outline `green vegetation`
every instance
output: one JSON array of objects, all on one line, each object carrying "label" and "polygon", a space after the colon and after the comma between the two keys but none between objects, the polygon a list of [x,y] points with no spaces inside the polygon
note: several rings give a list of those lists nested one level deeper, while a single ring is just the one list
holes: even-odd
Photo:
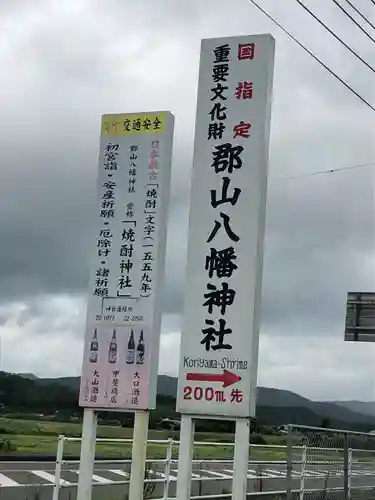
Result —
[{"label": "green vegetation", "polygon": [[[0,372],[0,402],[2,406],[0,413],[0,453],[5,454],[13,453],[26,454],[46,454],[55,455],[57,448],[57,439],[60,434],[74,439],[81,437],[82,409],[77,406],[77,389],[50,382],[38,382],[23,377]],[[197,423],[196,442],[222,442],[224,446],[198,445],[195,450],[195,459],[211,458],[232,459],[234,448],[227,443],[233,441],[234,422],[203,420]],[[158,395],[157,410],[151,412],[149,440],[166,440],[170,438],[178,441],[179,429],[169,429],[164,419],[178,420],[179,416],[175,411],[175,401],[172,397]],[[98,438],[107,438],[131,440],[133,429],[133,415],[103,412],[99,415]],[[131,443],[99,442],[96,449],[97,456],[116,458],[131,457]],[[285,436],[275,436],[275,431],[269,427],[264,427],[264,435],[253,434],[252,439],[255,444],[285,444]],[[157,459],[166,458],[167,445],[154,443],[149,445],[148,457]],[[66,441],[64,448],[64,456],[79,457],[80,441]],[[282,452],[274,450],[267,452],[253,448],[252,454],[260,459],[281,459]],[[178,457],[178,449],[175,445],[173,452],[174,458]]]},{"label": "green vegetation", "polygon": [[[63,435],[70,438],[77,438],[77,441],[66,441],[64,447],[64,457],[78,458],[80,451],[81,422],[61,422],[42,420],[31,420],[0,417],[0,453],[46,454],[56,455],[58,436]],[[133,429],[112,425],[99,425],[97,432],[99,440],[96,447],[96,453],[97,457],[118,459],[123,458],[131,458],[131,442]],[[233,459],[233,448],[230,444],[233,440],[233,433],[219,433],[197,432],[195,438],[200,444],[194,448],[194,459]],[[271,435],[269,428],[263,430],[267,433],[259,434],[253,434],[253,441],[261,441],[258,446],[250,447],[250,459],[263,461],[272,460],[286,460],[286,447],[279,448],[286,445],[286,436]],[[148,459],[164,459],[167,454],[167,440],[171,438],[178,441],[178,431],[150,429],[149,434],[149,441],[166,441],[163,443],[150,443],[148,447]],[[341,453],[327,450],[323,452],[314,452],[310,451],[308,460],[312,458],[311,453],[320,460],[341,460]],[[122,442],[100,442],[100,438],[118,439],[129,440]],[[178,459],[178,445],[173,445],[173,458]],[[297,449],[294,454],[294,459],[301,459],[302,449]],[[211,442],[223,444],[212,446]],[[296,445],[302,443],[295,441]]]},{"label": "green vegetation", "polygon": [[5,437],[0,439],[0,452],[3,452],[8,453],[17,451],[17,445],[12,441],[10,440]]},{"label": "green vegetation", "polygon": [[[35,380],[11,374],[0,372],[0,454],[43,454],[56,455],[58,435],[63,435],[72,438],[81,438],[82,409],[78,407],[77,379],[73,379],[74,384],[66,385],[55,381],[39,379]],[[281,423],[290,421],[289,414],[293,409],[287,408],[288,412],[282,413],[286,420],[280,420],[281,407],[272,408],[272,412],[266,412],[272,407],[259,407],[257,411],[261,424],[253,425],[251,440],[254,445],[251,449],[250,456],[255,460],[285,460],[286,449],[276,447],[285,445],[287,437],[270,426],[270,414]],[[103,412],[99,414],[98,438],[123,439],[130,442],[98,442],[96,452],[98,456],[113,458],[125,458],[131,456],[131,443],[133,424],[133,415],[114,412]],[[231,459],[233,455],[233,448],[229,443],[233,441],[234,423],[229,421],[211,420],[198,420],[196,427],[195,440],[208,445],[201,444],[195,448],[195,459],[211,458]],[[178,424],[179,416],[175,410],[175,399],[171,396],[159,395],[157,399],[157,409],[151,412],[150,423],[149,440],[166,440],[172,437],[176,442],[179,438]],[[342,447],[342,436],[323,436],[313,436],[309,446]],[[161,459],[166,457],[167,449],[166,444],[153,443],[149,444],[148,455],[149,459]],[[65,442],[64,456],[78,457],[81,443],[77,440]],[[375,444],[371,440],[358,438],[349,442],[350,448],[375,449]],[[295,445],[301,444],[302,435],[296,435]],[[175,445],[173,454],[176,459],[179,451]],[[222,446],[211,446],[210,442],[222,443]],[[320,423],[328,425],[329,421],[320,419]],[[275,446],[266,448],[261,445],[270,445]],[[304,411],[299,414],[303,419]]]},{"label": "green vegetation", "polygon": [[[55,455],[57,448],[57,440],[59,435],[75,438],[79,438],[81,434],[81,423],[71,423],[6,418],[2,417],[0,421],[0,440],[11,442],[11,448],[5,449],[0,447],[0,451],[7,452],[15,451],[26,454],[39,453]],[[201,444],[195,448],[195,459],[214,458],[231,459],[233,455],[233,447],[227,444],[233,441],[233,434],[219,433],[211,433],[197,432],[195,441],[203,443],[207,442],[207,445]],[[96,450],[97,456],[116,458],[121,458],[131,457],[131,443],[122,442],[118,443],[98,441]],[[131,440],[132,436],[132,428],[126,428],[119,426],[99,425],[97,434],[98,438],[107,438]],[[271,449],[252,448],[252,456],[260,460],[270,459],[275,460],[282,460],[285,456],[285,450]],[[148,458],[157,459],[165,458],[167,450],[167,443],[150,443],[148,450]],[[149,429],[149,440],[168,440],[168,438],[178,439],[178,434],[174,431]],[[80,441],[66,442],[64,448],[64,456],[79,456]],[[273,440],[280,444],[286,444],[280,440],[285,437],[267,435],[263,437],[264,443],[276,444]],[[178,446],[174,446],[173,455],[176,459],[178,455]],[[213,446],[208,444],[212,442],[223,443],[223,446]]]},{"label": "green vegetation", "polygon": [[[41,420],[36,421],[10,418],[0,417],[0,435],[4,434],[8,435],[51,436],[55,437],[62,435],[73,437],[81,437],[81,422],[60,422]],[[98,425],[97,438],[132,439],[133,428],[126,428],[119,425],[115,426],[107,425]],[[214,435],[210,433],[201,432],[197,434],[197,441],[212,441],[214,439],[219,442],[227,442],[233,440],[233,434],[225,434],[225,433]],[[169,438],[177,438],[179,433],[174,431],[165,430],[149,429],[149,440],[166,440]]]},{"label": "green vegetation", "polygon": [[[44,418],[59,421],[69,421],[81,418],[82,410],[77,406],[80,377],[67,377],[56,379],[40,379],[30,375],[21,376],[0,372],[0,414],[2,406],[5,413],[18,414],[18,418],[39,419],[42,413]],[[360,431],[367,431],[373,428],[371,417],[357,413],[336,404],[313,402],[292,392],[259,387],[258,394],[257,416],[262,425],[277,426],[290,423],[317,426],[330,426],[338,429],[342,428]],[[179,418],[175,411],[175,396],[177,388],[177,382],[175,378],[160,375],[158,379],[158,392],[157,409],[151,413],[150,428],[158,428],[160,421],[165,418],[174,419]],[[220,421],[200,421],[197,430],[203,432],[232,433],[234,429],[233,423]],[[102,413],[102,423],[121,424],[126,427],[132,427],[132,418],[116,413]],[[263,434],[267,434],[266,428]],[[275,432],[271,429],[271,435]]]}]

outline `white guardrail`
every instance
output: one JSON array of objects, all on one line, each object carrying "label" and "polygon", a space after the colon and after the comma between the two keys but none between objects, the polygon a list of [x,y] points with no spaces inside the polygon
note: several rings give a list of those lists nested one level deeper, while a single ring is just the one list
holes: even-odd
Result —
[{"label": "white guardrail", "polygon": [[[148,468],[148,472],[155,477],[145,479],[144,483],[163,484],[163,500],[169,499],[170,482],[176,481],[176,475],[172,475],[172,466],[178,464],[178,459],[173,457],[173,447],[179,447],[180,442],[171,439],[165,440],[148,440],[148,445],[166,446],[166,455],[164,459],[146,459],[146,465],[163,465],[163,471],[159,471]],[[233,477],[233,459],[227,458],[225,459],[193,459],[193,469],[191,482],[208,482],[231,481]],[[80,442],[82,438],[75,438],[60,436],[58,441],[53,500],[58,500],[60,487],[77,486],[77,483],[73,484],[61,480],[61,473],[64,464],[78,465],[79,461],[63,460],[64,444],[70,442]],[[279,471],[268,469],[267,474],[257,475],[257,466],[279,466],[286,468],[286,460],[249,460],[249,466],[254,468],[253,473],[249,479],[257,480],[274,479],[283,479]],[[194,447],[234,448],[234,442],[216,442],[198,441],[194,443]],[[278,450],[287,453],[287,445],[261,445],[251,444],[248,449]],[[97,438],[96,444],[113,443],[132,444],[132,439]],[[105,459],[107,460],[95,460],[95,465],[106,464],[131,465],[131,460]],[[125,485],[130,483],[130,474],[122,471],[123,476],[127,475],[126,479],[116,481],[116,485]],[[194,467],[204,465],[205,476],[198,474]],[[98,480],[94,486],[104,486],[110,482]],[[210,467],[220,465],[227,466],[219,472]],[[226,498],[231,495],[219,495],[210,496],[214,498]],[[92,479],[99,478],[95,473]],[[294,449],[301,449],[304,447],[294,447]],[[227,469],[232,464],[232,470]],[[116,473],[121,472],[116,469]],[[286,478],[286,471],[284,477]]]},{"label": "white guardrail", "polygon": [[[331,480],[338,481],[343,475],[343,450],[339,448],[324,448],[301,446],[293,446],[290,450],[293,456],[291,460],[287,460],[288,447],[283,445],[261,445],[251,444],[248,472],[248,479],[257,482],[272,480],[279,480],[275,485],[275,490],[280,489],[280,479],[286,487],[279,491],[261,490],[250,493],[256,495],[280,495],[286,492],[287,474],[294,481],[293,488],[298,492],[300,500],[310,491],[320,491],[309,488],[311,480],[326,480],[328,475]],[[56,462],[54,470],[46,471],[42,469],[28,471],[45,481],[36,486],[53,486],[52,500],[58,500],[61,488],[76,487],[78,482],[79,460],[64,459],[65,445],[69,443],[79,443],[81,438],[62,436],[58,438]],[[147,459],[146,467],[151,477],[145,478],[145,484],[162,484],[163,500],[169,499],[170,484],[177,479],[177,452],[179,441],[169,440],[149,440],[148,445],[165,447],[165,458]],[[93,486],[118,485],[129,485],[131,459],[109,459],[95,461],[95,468],[93,478]],[[231,481],[233,477],[233,459],[229,458],[205,459],[193,459],[192,482],[204,482]],[[375,452],[362,450],[349,450],[349,487],[354,490],[360,487],[352,483],[354,477],[372,477],[375,485]],[[35,487],[37,483],[20,484],[13,480],[6,481],[6,473],[16,472],[20,473],[20,468],[14,471],[1,469],[0,478],[0,488],[11,486]],[[234,442],[195,442],[195,447],[225,448],[234,448]],[[99,447],[104,444],[131,445],[132,439],[97,438],[96,442]],[[218,494],[191,498],[229,498],[231,494]],[[61,476],[68,472],[77,476],[77,481],[67,480]],[[119,480],[108,479],[100,475],[106,472],[118,476]],[[330,491],[342,491],[341,484],[331,484]],[[285,457],[284,460],[268,460],[272,451],[274,456]],[[360,490],[371,489],[374,485],[362,484]],[[253,455],[266,458],[262,460],[252,460]],[[110,463],[111,469],[99,467]]]}]

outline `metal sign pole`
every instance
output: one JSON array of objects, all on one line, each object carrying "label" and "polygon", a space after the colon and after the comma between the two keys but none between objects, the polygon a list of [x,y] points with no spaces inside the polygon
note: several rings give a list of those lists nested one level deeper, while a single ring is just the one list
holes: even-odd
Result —
[{"label": "metal sign pole", "polygon": [[148,425],[149,421],[149,411],[135,411],[135,417],[133,435],[132,457],[129,493],[129,500],[143,500],[144,494],[144,490],[145,470],[147,454]]},{"label": "metal sign pole", "polygon": [[90,409],[86,409],[85,408],[83,418],[81,449],[79,475],[77,495],[77,500],[91,500],[92,488],[92,479],[94,468],[96,436],[97,422],[97,412]]},{"label": "metal sign pole", "polygon": [[56,458],[55,473],[55,479],[52,500],[59,500],[59,494],[61,483],[61,476],[63,461],[63,456],[65,440],[65,435],[59,435],[58,441]]},{"label": "metal sign pole", "polygon": [[192,464],[194,447],[194,435],[195,423],[191,415],[181,414],[180,440],[177,483],[177,500],[190,500]]},{"label": "metal sign pole", "polygon": [[245,500],[247,488],[247,478],[249,454],[250,432],[250,419],[238,419],[236,422],[235,438],[234,459],[234,464],[233,468],[234,472],[232,487],[232,500]]}]

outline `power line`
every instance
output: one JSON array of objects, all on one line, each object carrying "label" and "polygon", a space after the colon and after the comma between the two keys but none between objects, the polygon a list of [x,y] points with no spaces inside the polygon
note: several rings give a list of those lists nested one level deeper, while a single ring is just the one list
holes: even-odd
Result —
[{"label": "power line", "polygon": [[375,161],[372,162],[355,165],[340,167],[332,169],[328,169],[301,174],[293,176],[283,177],[277,178],[274,180],[288,180],[297,179],[303,177],[307,177],[319,175],[328,174],[344,171],[352,170],[366,167],[375,166]]},{"label": "power line", "polygon": [[342,84],[351,92],[361,101],[368,106],[371,110],[375,112],[375,108],[363,97],[356,91],[344,80],[339,76],[324,63],[314,54],[286,29],[275,19],[267,12],[254,0],[246,0],[252,4],[277,26],[286,34],[306,52],[316,61]]},{"label": "power line", "polygon": [[375,30],[375,26],[371,23],[363,13],[354,5],[353,4],[350,0],[345,0],[345,2],[349,4],[352,9],[360,16]]},{"label": "power line", "polygon": [[375,73],[375,68],[372,66],[365,60],[354,50],[347,44],[334,32],[318,17],[305,5],[303,3],[301,0],[294,0],[305,10],[322,26],[337,40],[348,50],[358,59],[370,69],[371,71]]},{"label": "power line", "polygon": [[351,16],[337,0],[332,0],[339,9],[355,24],[371,41],[375,43],[375,39],[359,24],[353,16]]},{"label": "power line", "polygon": [[375,1],[374,0],[369,0],[374,4],[375,6]]}]

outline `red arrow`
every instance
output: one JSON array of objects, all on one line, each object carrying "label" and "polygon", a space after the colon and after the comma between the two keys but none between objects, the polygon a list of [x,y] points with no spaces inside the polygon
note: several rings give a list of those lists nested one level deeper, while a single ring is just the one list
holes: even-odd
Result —
[{"label": "red arrow", "polygon": [[223,373],[210,374],[208,373],[186,373],[186,381],[213,382],[222,382],[224,388],[232,385],[240,381],[241,377],[227,370],[224,370]]}]

